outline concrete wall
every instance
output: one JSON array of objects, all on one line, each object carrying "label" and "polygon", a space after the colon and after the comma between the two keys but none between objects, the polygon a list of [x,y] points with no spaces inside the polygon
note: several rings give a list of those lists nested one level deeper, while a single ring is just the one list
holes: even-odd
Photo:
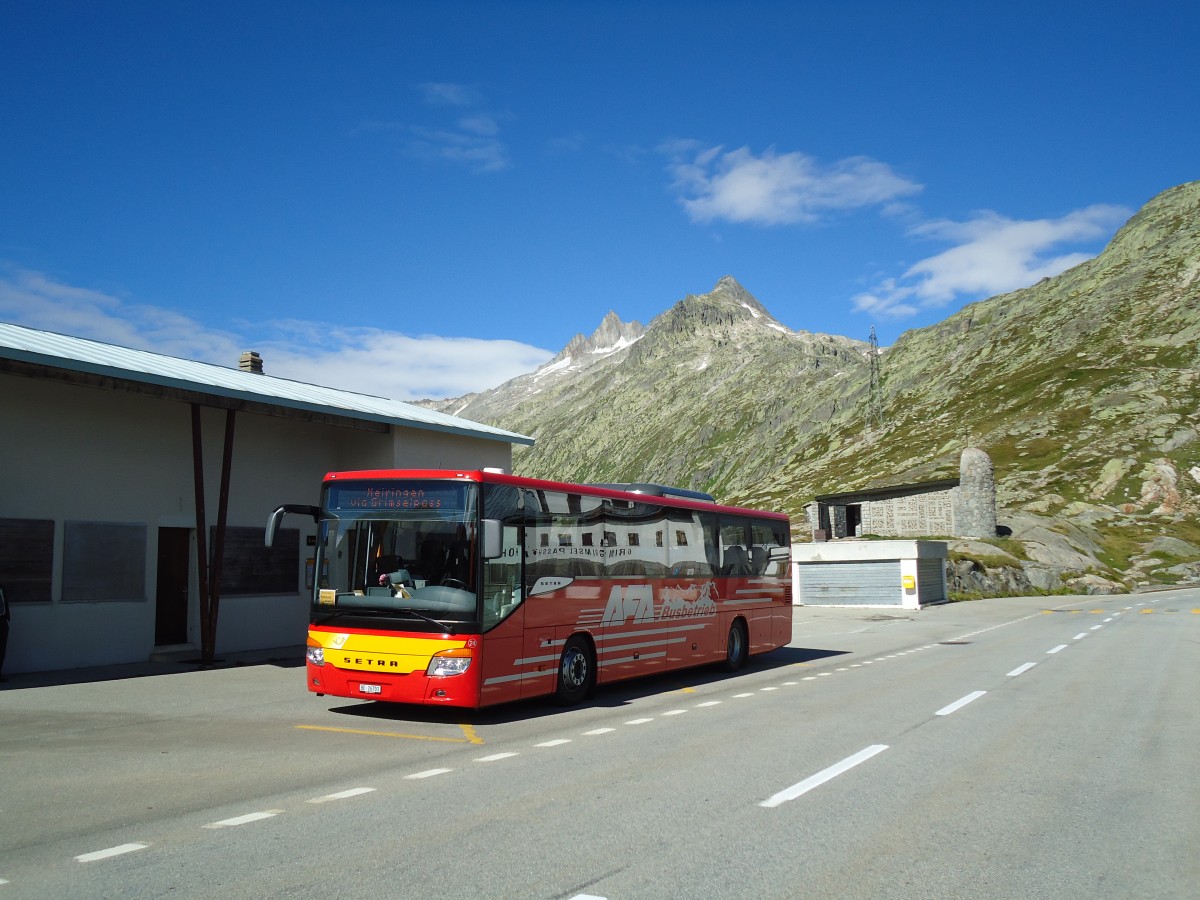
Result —
[{"label": "concrete wall", "polygon": [[[159,527],[191,529],[191,580],[188,603],[188,643],[199,647],[199,591],[197,582],[191,417],[189,404],[110,389],[77,386],[50,380],[0,374],[0,517],[54,520],[54,562],[50,602],[14,603],[5,672],[38,671],[144,660],[153,652]],[[228,525],[262,528],[270,511],[282,503],[317,503],[323,475],[330,470],[402,467],[511,467],[510,444],[403,427],[385,433],[240,412],[236,417]],[[144,595],[100,602],[63,601],[63,549],[65,521],[137,523],[146,527]],[[222,597],[217,642],[217,653],[304,643],[308,609],[303,570],[313,523],[291,516],[285,526],[302,530],[296,592],[283,595]],[[202,410],[206,520],[209,528],[216,524],[225,422],[223,410]]]}]

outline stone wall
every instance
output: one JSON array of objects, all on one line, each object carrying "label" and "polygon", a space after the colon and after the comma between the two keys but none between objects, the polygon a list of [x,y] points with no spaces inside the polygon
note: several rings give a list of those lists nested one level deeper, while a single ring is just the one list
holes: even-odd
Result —
[{"label": "stone wall", "polygon": [[960,457],[960,486],[958,491],[956,516],[958,529],[955,535],[966,538],[990,538],[996,535],[997,520],[996,511],[996,495],[993,463],[985,451],[975,448],[966,448]]}]

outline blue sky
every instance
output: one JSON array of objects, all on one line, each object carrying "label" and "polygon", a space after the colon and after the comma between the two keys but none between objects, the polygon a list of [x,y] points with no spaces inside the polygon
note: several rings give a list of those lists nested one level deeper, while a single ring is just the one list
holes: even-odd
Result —
[{"label": "blue sky", "polygon": [[645,323],[680,299],[732,274],[788,328],[866,338],[873,324],[884,345],[973,301],[1033,283],[1098,253],[1130,214],[1161,190],[1200,177],[1200,12],[1185,3],[875,2],[364,2],[349,0],[122,2],[0,1],[0,320],[228,365],[246,348],[262,352],[269,374],[405,399],[456,396],[534,369],[609,312]]}]

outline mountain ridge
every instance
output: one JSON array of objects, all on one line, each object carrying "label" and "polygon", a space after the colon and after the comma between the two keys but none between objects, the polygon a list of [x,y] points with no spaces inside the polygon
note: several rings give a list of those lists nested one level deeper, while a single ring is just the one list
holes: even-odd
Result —
[{"label": "mountain ridge", "polygon": [[[1032,286],[971,304],[932,325],[906,332],[878,356],[878,379],[872,384],[869,343],[786,328],[732,276],[723,276],[709,293],[686,295],[633,336],[611,311],[589,340],[574,339],[553,362],[490,391],[430,405],[535,437],[538,444],[514,453],[514,469],[524,474],[580,481],[658,481],[706,490],[729,502],[769,506],[790,512],[803,539],[803,506],[817,494],[957,476],[958,456],[967,445],[985,449],[995,462],[1001,519],[1013,532],[1011,550],[1024,567],[1050,571],[1041,581],[1051,589],[1074,575],[1131,585],[1200,578],[1200,409],[1200,181],[1161,192],[1133,216],[1098,256]],[[1166,536],[1179,542],[1169,554],[1155,541]]]}]

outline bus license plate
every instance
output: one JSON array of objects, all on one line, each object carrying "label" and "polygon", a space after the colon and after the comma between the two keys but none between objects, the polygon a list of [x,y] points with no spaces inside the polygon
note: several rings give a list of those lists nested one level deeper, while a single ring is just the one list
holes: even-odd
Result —
[{"label": "bus license plate", "polygon": [[360,692],[366,694],[382,694],[382,686],[373,684],[360,684]]}]

